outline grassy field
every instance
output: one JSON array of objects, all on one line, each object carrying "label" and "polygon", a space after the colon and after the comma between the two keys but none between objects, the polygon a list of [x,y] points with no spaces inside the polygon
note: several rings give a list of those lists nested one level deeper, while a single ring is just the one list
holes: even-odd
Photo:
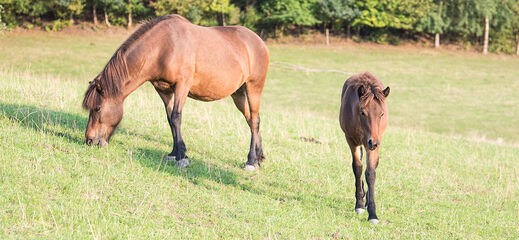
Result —
[{"label": "grassy field", "polygon": [[[315,69],[333,69],[349,72],[371,71],[392,89],[389,97],[390,125],[383,138],[380,164],[377,170],[376,197],[380,225],[374,226],[367,222],[367,214],[357,215],[353,210],[355,201],[351,157],[338,123],[341,86],[348,75],[326,72],[298,71],[272,63],[263,95],[261,108],[263,145],[267,158],[261,169],[253,173],[242,170],[248,151],[250,136],[246,123],[230,99],[209,103],[187,100],[182,130],[192,165],[183,170],[161,160],[171,149],[171,137],[161,100],[148,83],[129,96],[125,103],[125,117],[108,147],[103,149],[84,146],[83,140],[88,114],[81,109],[81,101],[88,82],[99,72],[125,36],[113,35],[74,36],[61,34],[5,34],[0,41],[0,239],[20,238],[55,239],[192,239],[207,238],[284,239],[333,238],[356,239],[516,239],[519,234],[519,58],[466,53],[352,44],[344,46],[314,46],[270,45],[271,62],[282,62]],[[302,137],[318,139],[319,143],[301,141]]]}]

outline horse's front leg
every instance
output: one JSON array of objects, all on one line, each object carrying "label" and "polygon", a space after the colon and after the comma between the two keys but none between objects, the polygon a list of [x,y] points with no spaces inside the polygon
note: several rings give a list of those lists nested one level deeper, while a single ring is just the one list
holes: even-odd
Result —
[{"label": "horse's front leg", "polygon": [[[173,110],[174,103],[173,99],[174,93],[173,89],[169,88],[162,88],[155,82],[153,84],[157,92],[163,101],[165,108],[169,125],[170,127],[173,140],[174,143],[175,139],[175,132],[173,126],[172,120],[171,118]],[[166,160],[170,161],[175,160],[176,150],[173,146],[172,152],[170,153],[166,156]]]},{"label": "horse's front leg", "polygon": [[362,175],[363,166],[362,165],[362,150],[361,146],[355,146],[355,144],[350,144],[349,143],[352,156],[352,169],[354,173],[355,177],[355,198],[356,196],[355,212],[359,213],[360,214],[364,213],[365,209],[364,208],[364,199],[365,193],[363,188]]},{"label": "horse's front leg", "polygon": [[368,186],[368,190],[366,202],[367,208],[369,215],[368,219],[372,224],[376,224],[379,222],[378,218],[376,214],[375,195],[374,193],[375,191],[376,170],[379,161],[378,148],[372,151],[367,149],[367,168],[365,173],[366,181]]},{"label": "horse's front leg", "polygon": [[186,154],[187,149],[181,134],[182,111],[188,94],[188,87],[181,83],[177,83],[175,90],[174,101],[170,119],[171,119],[171,123],[174,141],[173,153],[179,167],[187,167],[189,164],[188,157]]}]

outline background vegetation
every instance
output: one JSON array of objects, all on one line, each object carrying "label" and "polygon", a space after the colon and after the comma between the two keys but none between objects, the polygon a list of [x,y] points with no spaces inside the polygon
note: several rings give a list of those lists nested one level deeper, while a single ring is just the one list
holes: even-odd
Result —
[{"label": "background vegetation", "polygon": [[[130,95],[125,102],[125,117],[107,148],[88,147],[83,142],[88,113],[81,109],[81,101],[89,81],[96,75],[127,36],[96,33],[82,36],[59,33],[32,32],[28,33],[8,33],[0,38],[0,216],[0,239],[307,239],[515,239],[519,234],[519,171],[517,164],[519,153],[519,101],[518,94],[519,58],[419,48],[383,47],[353,43],[345,46],[269,45],[272,61],[263,95],[261,108],[263,145],[267,158],[259,171],[251,173],[242,169],[249,148],[250,132],[243,117],[229,98],[211,103],[187,100],[183,117],[183,132],[192,164],[186,169],[179,169],[173,164],[164,162],[163,158],[171,149],[172,141],[162,102],[149,83]],[[392,89],[388,99],[390,124],[383,138],[380,164],[377,170],[376,199],[380,223],[376,227],[369,224],[366,216],[354,213],[354,178],[351,169],[351,156],[338,122],[341,86],[349,75],[336,72],[316,72],[303,69],[333,69],[356,73],[369,70]]]},{"label": "background vegetation", "polygon": [[297,35],[306,33],[310,30],[324,31],[329,27],[333,34],[355,39],[382,43],[399,44],[400,40],[430,39],[435,38],[442,41],[460,45],[464,48],[484,48],[486,38],[489,51],[519,54],[519,0],[513,0],[373,0],[192,0],[33,0],[0,0],[0,30],[20,26],[27,28],[42,27],[48,31],[59,30],[73,23],[77,20],[90,21],[97,25],[104,21],[105,26],[118,25],[132,26],[136,21],[166,14],[177,13],[186,17],[196,24],[207,25],[218,25],[237,24],[244,25],[256,31],[263,37],[282,37],[287,34]]}]

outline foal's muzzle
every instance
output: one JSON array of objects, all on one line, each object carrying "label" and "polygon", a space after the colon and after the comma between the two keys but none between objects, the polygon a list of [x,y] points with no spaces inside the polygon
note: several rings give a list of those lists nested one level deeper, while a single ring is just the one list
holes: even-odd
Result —
[{"label": "foal's muzzle", "polygon": [[380,141],[371,139],[369,139],[368,142],[368,146],[369,150],[374,150],[380,145]]}]

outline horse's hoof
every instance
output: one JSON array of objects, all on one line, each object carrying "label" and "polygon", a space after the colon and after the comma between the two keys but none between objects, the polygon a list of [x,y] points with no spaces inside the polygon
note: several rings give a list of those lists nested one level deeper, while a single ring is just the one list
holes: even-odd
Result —
[{"label": "horse's hoof", "polygon": [[246,164],[244,168],[244,170],[251,171],[251,172],[256,170],[256,166],[252,165]]},{"label": "horse's hoof", "polygon": [[176,160],[176,157],[173,155],[167,155],[165,158],[166,161],[172,161]]},{"label": "horse's hoof", "polygon": [[377,219],[369,219],[368,221],[373,225],[377,225],[379,222],[379,220]]},{"label": "horse's hoof", "polygon": [[187,168],[185,167],[189,166],[189,162],[188,158],[183,158],[185,159],[182,159],[178,161],[177,162],[177,166],[180,168]]},{"label": "horse's hoof", "polygon": [[361,208],[356,208],[355,211],[357,214],[363,214],[365,211],[365,209]]}]

